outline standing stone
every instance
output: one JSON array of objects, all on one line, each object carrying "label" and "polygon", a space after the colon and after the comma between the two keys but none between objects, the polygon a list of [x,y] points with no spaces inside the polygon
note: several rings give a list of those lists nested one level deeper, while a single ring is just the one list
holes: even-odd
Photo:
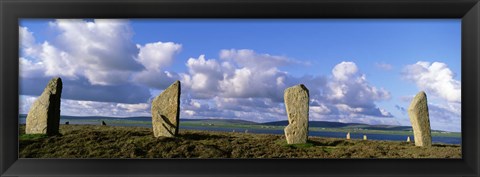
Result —
[{"label": "standing stone", "polygon": [[410,143],[411,142],[410,135],[409,137],[408,135],[407,140],[406,142]]},{"label": "standing stone", "polygon": [[62,90],[62,82],[61,78],[52,78],[49,82],[43,92],[32,105],[28,113],[26,120],[26,125],[25,134],[41,134],[54,135],[59,133],[60,115],[61,94]]},{"label": "standing stone", "polygon": [[425,93],[426,92],[421,91],[414,97],[408,109],[408,115],[409,115],[413,130],[415,146],[423,146],[427,147],[431,146],[432,142],[431,137],[431,133],[429,117],[427,101],[427,97]]},{"label": "standing stone", "polygon": [[346,139],[349,140],[350,140],[350,133],[349,131],[346,135]]},{"label": "standing stone", "polygon": [[368,140],[367,135],[363,135],[363,140],[367,140],[367,138]]},{"label": "standing stone", "polygon": [[152,123],[154,135],[156,137],[175,137],[178,133],[179,122],[180,104],[180,94],[181,90],[180,85],[180,81],[177,80],[153,100],[151,109],[152,117]]},{"label": "standing stone", "polygon": [[289,125],[284,129],[286,138],[288,144],[297,144],[306,143],[308,136],[309,107],[309,90],[302,84],[285,89],[284,98]]}]

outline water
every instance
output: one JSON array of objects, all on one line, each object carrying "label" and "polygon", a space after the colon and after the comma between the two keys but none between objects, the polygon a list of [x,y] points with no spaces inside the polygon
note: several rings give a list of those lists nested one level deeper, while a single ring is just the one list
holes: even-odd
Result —
[{"label": "water", "polygon": [[[194,130],[213,131],[230,132],[234,131],[240,133],[244,133],[247,128],[232,128],[214,127],[210,126],[206,127],[196,126],[184,126],[180,125],[180,129]],[[375,140],[400,141],[406,141],[407,137],[406,135],[375,134],[366,134],[369,140]],[[101,119],[61,119],[60,123],[64,125],[68,120],[70,124],[101,125]],[[432,136],[432,143],[451,144],[461,145],[461,137],[448,137]],[[110,123],[107,120],[107,125],[115,126],[142,127],[151,127],[151,123],[146,121],[140,121],[145,123],[140,124],[136,123],[129,123],[130,120],[120,119],[121,121]],[[309,136],[327,137],[336,138],[345,138],[347,133],[341,132],[330,132],[314,131],[310,131]],[[248,129],[248,133],[267,134],[275,134],[284,135],[284,130],[264,129]],[[359,133],[351,132],[351,139],[363,139],[363,133]],[[19,121],[21,124],[25,124],[25,118],[20,118]],[[414,141],[414,137],[412,135],[410,140]]]}]

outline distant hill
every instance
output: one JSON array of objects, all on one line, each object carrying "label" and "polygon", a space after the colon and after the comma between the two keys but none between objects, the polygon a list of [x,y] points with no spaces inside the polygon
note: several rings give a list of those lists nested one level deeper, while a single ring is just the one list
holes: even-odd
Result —
[{"label": "distant hill", "polygon": [[244,120],[238,119],[180,119],[180,121],[185,121],[192,122],[196,121],[197,122],[214,123],[231,124],[241,124],[254,125],[259,124],[259,123],[251,121]]},{"label": "distant hill", "polygon": [[[323,127],[328,128],[326,127],[333,128],[337,128],[346,127],[350,125],[365,125],[367,124],[349,123],[332,122],[322,121],[309,121],[309,126],[312,127]],[[288,125],[288,121],[286,120],[282,121],[276,121],[272,122],[262,123],[262,125],[281,126],[286,126]]]},{"label": "distant hill", "polygon": [[[318,121],[309,121],[309,127],[328,128],[352,128],[352,129],[356,128],[360,129],[377,130],[402,130],[407,131],[413,129],[409,126],[403,126],[383,125],[372,125],[357,123],[342,123],[338,122]],[[273,122],[261,123],[262,125],[279,126],[285,126],[289,125],[287,120],[283,121],[277,121]]]}]

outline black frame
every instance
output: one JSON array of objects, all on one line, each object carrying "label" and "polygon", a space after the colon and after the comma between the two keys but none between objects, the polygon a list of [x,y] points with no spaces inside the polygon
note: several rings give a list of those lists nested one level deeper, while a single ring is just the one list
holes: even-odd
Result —
[{"label": "black frame", "polygon": [[[480,156],[479,92],[480,28],[480,0],[155,0],[35,0],[0,0],[1,45],[0,52],[0,176],[7,176],[119,176],[150,176],[154,175],[163,176],[480,176],[479,160]],[[256,159],[18,159],[18,77],[18,18],[462,18],[462,118],[462,159]]]}]

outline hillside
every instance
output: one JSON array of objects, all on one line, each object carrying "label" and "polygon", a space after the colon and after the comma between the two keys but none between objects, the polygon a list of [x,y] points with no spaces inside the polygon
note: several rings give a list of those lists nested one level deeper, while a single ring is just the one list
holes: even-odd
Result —
[{"label": "hillside", "polygon": [[347,140],[339,138],[309,137],[309,141],[305,144],[291,145],[286,144],[284,135],[282,135],[203,131],[187,130],[180,130],[177,138],[155,138],[151,128],[139,127],[125,127],[90,125],[60,125],[60,135],[48,137],[40,135],[24,135],[25,126],[21,125],[20,129],[19,144],[19,158],[26,158],[462,158],[461,147],[457,145],[436,144],[427,148],[417,147],[412,143],[388,141],[362,140]]}]

